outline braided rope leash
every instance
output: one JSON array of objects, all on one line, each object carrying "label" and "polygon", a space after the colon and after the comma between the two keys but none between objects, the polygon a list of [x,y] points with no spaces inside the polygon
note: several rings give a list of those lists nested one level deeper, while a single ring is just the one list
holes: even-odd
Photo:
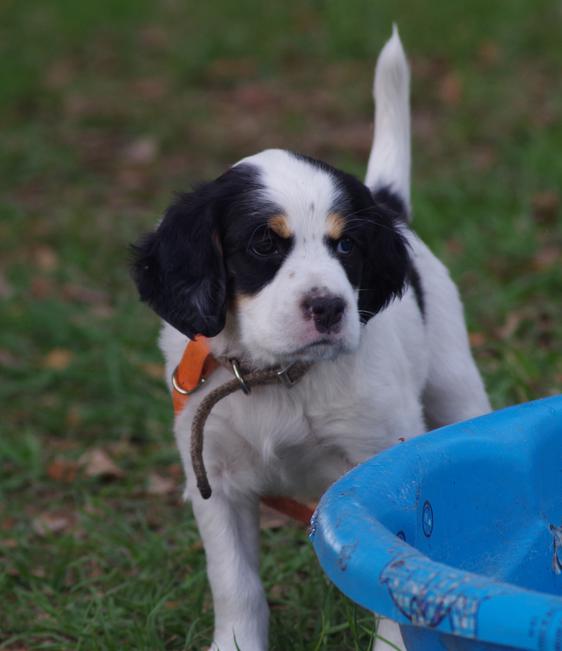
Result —
[{"label": "braided rope leash", "polygon": [[247,395],[253,387],[281,382],[290,387],[301,379],[310,368],[312,364],[299,362],[282,371],[275,368],[252,371],[246,374],[242,375],[236,361],[232,359],[231,363],[235,378],[216,388],[203,399],[196,412],[192,422],[191,435],[191,457],[193,469],[195,474],[199,491],[203,499],[209,499],[212,493],[203,459],[203,450],[204,428],[208,417],[213,408],[219,401],[238,390],[242,390]]}]

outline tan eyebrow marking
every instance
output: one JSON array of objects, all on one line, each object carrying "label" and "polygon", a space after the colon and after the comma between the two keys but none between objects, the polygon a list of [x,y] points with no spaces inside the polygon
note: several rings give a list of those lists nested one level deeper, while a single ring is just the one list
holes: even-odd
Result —
[{"label": "tan eyebrow marking", "polygon": [[343,233],[345,227],[346,221],[344,217],[339,213],[334,212],[327,215],[326,222],[327,228],[326,230],[327,234],[331,239],[336,240],[340,239]]},{"label": "tan eyebrow marking", "polygon": [[282,214],[278,214],[271,216],[268,220],[268,226],[280,237],[286,239],[290,238],[293,234],[293,232],[290,228],[288,224],[286,215]]}]

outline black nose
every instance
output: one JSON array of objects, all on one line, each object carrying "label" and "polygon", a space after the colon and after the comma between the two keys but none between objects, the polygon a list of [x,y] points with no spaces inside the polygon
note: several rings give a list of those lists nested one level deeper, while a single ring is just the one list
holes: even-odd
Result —
[{"label": "black nose", "polygon": [[313,318],[317,330],[321,333],[338,332],[339,328],[345,308],[345,302],[340,296],[318,296],[305,298],[302,305],[305,318]]}]

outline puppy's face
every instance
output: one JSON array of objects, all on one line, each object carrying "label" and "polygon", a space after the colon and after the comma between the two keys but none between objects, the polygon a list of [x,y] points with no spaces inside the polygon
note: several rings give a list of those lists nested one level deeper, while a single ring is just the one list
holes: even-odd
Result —
[{"label": "puppy's face", "polygon": [[146,237],[136,249],[135,278],[141,295],[163,319],[190,337],[199,334],[213,337],[223,330],[227,321],[246,357],[263,364],[289,363],[298,360],[328,359],[357,347],[361,326],[403,291],[409,267],[408,251],[393,212],[386,206],[377,204],[366,187],[354,178],[322,163],[280,150],[269,150],[241,161],[218,179],[177,200],[166,213],[157,230]]}]

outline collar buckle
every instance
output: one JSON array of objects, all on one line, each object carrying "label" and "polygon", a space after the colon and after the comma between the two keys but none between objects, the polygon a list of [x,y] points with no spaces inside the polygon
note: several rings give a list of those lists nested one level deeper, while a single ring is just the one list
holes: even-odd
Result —
[{"label": "collar buckle", "polygon": [[277,376],[278,380],[288,388],[291,388],[299,381],[292,378],[291,379],[290,372],[294,365],[295,364],[291,364],[286,367],[278,371],[277,372]]},{"label": "collar buckle", "polygon": [[234,374],[239,383],[244,394],[247,395],[251,393],[251,389],[246,382],[242,374],[239,364],[238,360],[234,359],[229,359]]},{"label": "collar buckle", "polygon": [[197,385],[191,389],[186,389],[180,385],[177,378],[177,374],[179,367],[178,365],[172,374],[171,378],[173,389],[178,393],[184,396],[189,396],[196,392],[201,386],[205,384],[206,378],[202,376],[199,380]]}]

